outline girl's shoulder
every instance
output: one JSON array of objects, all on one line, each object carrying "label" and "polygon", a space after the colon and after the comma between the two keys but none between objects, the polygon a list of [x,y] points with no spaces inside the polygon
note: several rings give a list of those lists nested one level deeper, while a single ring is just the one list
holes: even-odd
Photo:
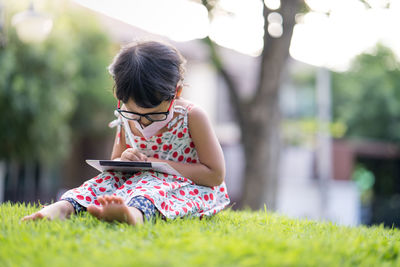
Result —
[{"label": "girl's shoulder", "polygon": [[177,99],[175,103],[176,105],[177,106],[186,110],[190,110],[189,111],[196,105],[194,103],[188,100],[182,98],[178,98],[180,99]]},{"label": "girl's shoulder", "polygon": [[198,116],[206,115],[205,111],[203,109],[192,102],[188,100],[181,98],[180,98],[176,100],[177,107],[178,106],[185,110],[189,117]]},{"label": "girl's shoulder", "polygon": [[176,100],[177,107],[178,106],[185,110],[185,112],[187,115],[187,119],[189,123],[189,127],[191,125],[200,123],[201,125],[204,124],[204,120],[208,120],[208,117],[206,112],[199,106],[188,100],[181,98],[180,98]]},{"label": "girl's shoulder", "polygon": [[175,110],[183,116],[185,117],[189,117],[192,112],[192,110],[197,108],[197,107],[194,103],[190,101],[185,99],[180,98],[176,100],[175,105]]}]

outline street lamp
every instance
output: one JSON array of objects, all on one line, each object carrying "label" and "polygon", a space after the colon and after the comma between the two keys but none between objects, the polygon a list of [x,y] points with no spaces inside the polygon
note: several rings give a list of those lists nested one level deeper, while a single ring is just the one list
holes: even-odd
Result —
[{"label": "street lamp", "polygon": [[38,12],[34,10],[33,2],[31,1],[29,9],[25,11],[18,13],[12,17],[12,22],[13,26],[15,26],[19,39],[24,42],[31,43],[38,43],[46,39],[51,30],[53,25],[53,21],[48,15]]}]

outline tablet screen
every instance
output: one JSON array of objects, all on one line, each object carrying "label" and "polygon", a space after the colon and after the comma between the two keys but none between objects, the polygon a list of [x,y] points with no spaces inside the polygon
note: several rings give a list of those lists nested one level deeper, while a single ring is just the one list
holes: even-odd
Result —
[{"label": "tablet screen", "polygon": [[149,162],[145,162],[129,161],[122,161],[104,160],[99,160],[100,165],[103,166],[117,166],[132,167],[136,167],[151,168],[152,166],[153,165]]}]

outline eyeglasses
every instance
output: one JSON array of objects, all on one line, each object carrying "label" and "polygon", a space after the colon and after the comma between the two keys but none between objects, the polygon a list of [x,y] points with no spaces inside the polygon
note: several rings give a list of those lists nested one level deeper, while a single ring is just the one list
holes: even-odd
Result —
[{"label": "eyeglasses", "polygon": [[149,121],[153,122],[166,120],[170,112],[170,110],[175,100],[175,97],[171,102],[166,112],[161,112],[147,113],[143,114],[129,111],[123,110],[120,109],[120,99],[118,102],[118,106],[116,110],[125,118],[129,120],[133,120],[140,121],[142,116],[143,117],[144,117]]}]

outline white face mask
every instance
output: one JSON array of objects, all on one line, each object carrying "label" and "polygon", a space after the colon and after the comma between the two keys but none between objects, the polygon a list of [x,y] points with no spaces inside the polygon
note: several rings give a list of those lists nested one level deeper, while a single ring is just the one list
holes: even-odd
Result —
[{"label": "white face mask", "polygon": [[157,121],[153,122],[149,125],[145,127],[142,126],[138,121],[134,120],[135,127],[142,133],[143,137],[147,140],[151,138],[153,136],[160,130],[168,124],[172,119],[174,115],[174,107],[172,107],[165,121]]}]

